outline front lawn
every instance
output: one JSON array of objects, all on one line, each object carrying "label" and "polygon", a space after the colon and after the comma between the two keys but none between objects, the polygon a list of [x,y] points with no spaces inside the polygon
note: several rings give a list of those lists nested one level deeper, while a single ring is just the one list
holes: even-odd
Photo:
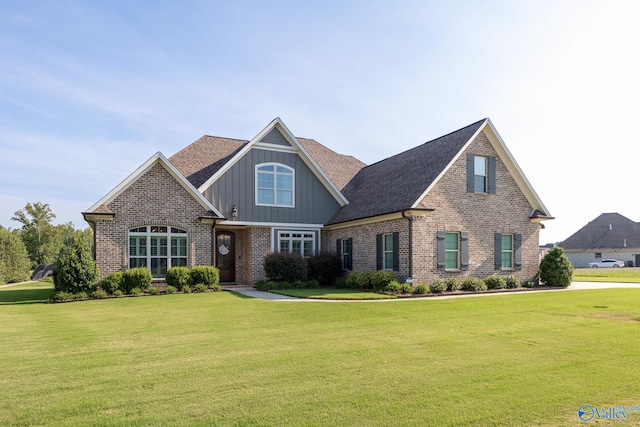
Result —
[{"label": "front lawn", "polygon": [[[617,289],[514,294],[497,297],[352,303],[288,303],[248,298],[229,292],[118,298],[60,304],[18,303],[0,305],[0,425],[113,426],[306,425],[331,426],[448,425],[454,426],[501,425],[580,425],[576,412],[583,403],[599,407],[640,405],[640,354],[636,348],[640,333],[640,289]],[[627,424],[640,423],[640,413],[629,413]],[[4,293],[17,290],[3,287],[0,291],[0,301],[9,302]]]},{"label": "front lawn", "polygon": [[622,268],[578,268],[574,269],[573,278],[574,281],[590,282],[607,282],[630,283],[640,283],[640,268],[636,267],[624,267]]},{"label": "front lawn", "polygon": [[269,292],[277,294],[301,298],[336,300],[369,300],[392,299],[398,298],[396,296],[385,294],[341,288],[315,288],[313,289],[305,288],[299,289],[273,290],[269,291]]}]

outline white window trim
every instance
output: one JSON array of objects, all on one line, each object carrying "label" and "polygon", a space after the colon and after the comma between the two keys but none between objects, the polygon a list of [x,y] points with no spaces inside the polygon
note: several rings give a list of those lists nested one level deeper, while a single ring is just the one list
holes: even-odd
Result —
[{"label": "white window trim", "polygon": [[[256,164],[254,170],[255,194],[255,205],[258,206],[284,207],[291,208],[295,208],[295,186],[296,182],[295,175],[295,169],[289,166],[280,163],[270,162],[265,163]],[[277,203],[277,167],[281,167],[291,171],[292,181],[292,201],[291,205],[282,205]],[[259,202],[258,172],[263,173],[272,173],[274,176],[274,204],[262,203]],[[259,171],[259,168],[266,166],[274,166],[274,172]]]},{"label": "white window trim", "polygon": [[[474,192],[480,194],[484,194],[489,192],[488,172],[489,166],[489,162],[488,157],[475,155],[474,158]],[[475,177],[483,177],[484,185],[484,191],[476,191],[475,186]],[[484,159],[484,174],[479,174],[476,167],[476,163],[477,159]]]},{"label": "white window trim", "polygon": [[[167,258],[167,269],[172,267],[172,258],[177,258],[186,259],[186,264],[189,265],[189,233],[184,229],[179,227],[151,225],[131,228],[128,233],[127,240],[128,256],[127,261],[130,266],[130,259],[133,258],[146,259],[146,268],[151,271],[151,259],[163,258]],[[167,256],[151,256],[151,237],[166,237],[167,241]],[[146,256],[131,256],[131,237],[146,237]],[[172,245],[172,238],[186,238],[187,252],[185,256],[179,256],[173,257],[171,253]],[[166,227],[167,231],[165,232],[151,232],[151,227],[157,227]],[[131,231],[145,227],[146,231]],[[172,229],[182,230],[180,233],[173,233]]]},{"label": "white window trim", "polygon": [[[275,245],[276,243],[276,251],[280,252],[281,245],[281,241],[286,240],[291,241],[300,241],[302,244],[301,248],[302,250],[302,255],[304,258],[304,242],[311,242],[312,245],[311,250],[311,256],[316,255],[316,242],[317,234],[315,230],[278,230]],[[293,234],[301,234],[302,236],[298,238],[288,237],[284,237],[285,234],[290,236]],[[287,252],[292,253],[292,244]],[[312,237],[305,237],[304,234],[310,234]]]}]

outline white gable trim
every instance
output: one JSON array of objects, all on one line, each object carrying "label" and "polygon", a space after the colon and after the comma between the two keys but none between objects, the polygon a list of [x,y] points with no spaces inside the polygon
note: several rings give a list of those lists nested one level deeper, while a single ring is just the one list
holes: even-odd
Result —
[{"label": "white gable trim", "polygon": [[[277,151],[296,152],[304,162],[332,195],[341,206],[348,204],[348,201],[310,155],[286,126],[278,116],[250,141],[231,159],[204,183],[197,190],[203,193],[207,189],[253,148],[267,149]],[[287,141],[291,144],[292,148],[288,148],[284,146],[259,142],[274,128],[278,129]]]},{"label": "white gable trim", "polygon": [[484,132],[492,146],[526,198],[533,208],[539,210],[549,217],[551,217],[549,212],[518,165],[513,156],[498,133],[490,119],[486,118],[484,121],[457,154],[432,183],[414,203],[411,207],[416,208],[433,187],[438,183],[441,178],[463,154],[469,146],[481,132]]},{"label": "white gable trim", "polygon": [[102,205],[107,205],[120,195],[135,182],[149,171],[155,164],[160,164],[183,186],[202,207],[213,212],[222,219],[224,217],[176,168],[161,152],[157,152],[148,160],[106,195],[86,211],[92,212]]}]

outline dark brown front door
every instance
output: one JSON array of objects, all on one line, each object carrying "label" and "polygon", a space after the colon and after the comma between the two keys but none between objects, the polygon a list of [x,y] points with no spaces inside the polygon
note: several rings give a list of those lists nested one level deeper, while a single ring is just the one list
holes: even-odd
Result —
[{"label": "dark brown front door", "polygon": [[235,282],[235,255],[234,234],[230,232],[221,231],[216,233],[216,248],[215,265],[219,270],[220,278],[220,282]]}]

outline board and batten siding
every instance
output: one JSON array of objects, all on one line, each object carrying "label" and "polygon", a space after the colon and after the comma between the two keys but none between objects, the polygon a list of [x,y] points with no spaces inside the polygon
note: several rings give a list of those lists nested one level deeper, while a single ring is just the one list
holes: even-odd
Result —
[{"label": "board and batten siding", "polygon": [[[235,204],[238,213],[235,219],[241,221],[279,223],[325,224],[336,212],[341,206],[297,154],[293,153],[253,148],[236,163],[204,192],[205,197],[226,217],[231,219],[231,212]],[[255,166],[264,163],[279,163],[295,169],[295,207],[256,206],[255,199]]]}]

